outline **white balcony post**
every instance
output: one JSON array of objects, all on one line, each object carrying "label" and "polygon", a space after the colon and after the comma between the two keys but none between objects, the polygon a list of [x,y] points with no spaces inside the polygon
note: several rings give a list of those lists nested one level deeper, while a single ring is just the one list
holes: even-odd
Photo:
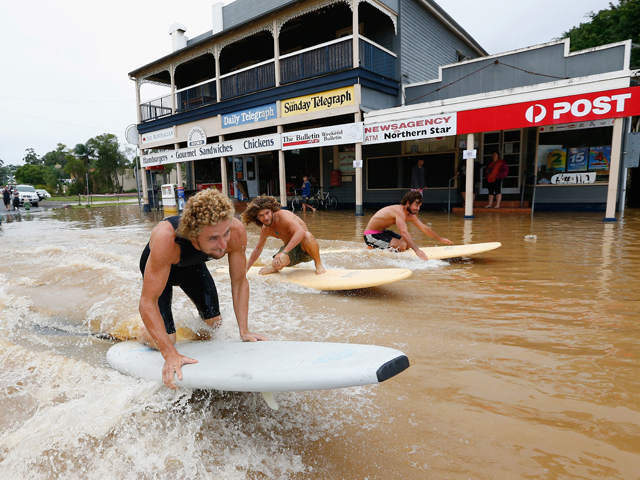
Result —
[{"label": "white balcony post", "polygon": [[611,154],[606,209],[604,221],[617,221],[615,214],[617,199],[620,167],[622,159],[622,150],[623,128],[624,118],[614,118]]},{"label": "white balcony post", "polygon": [[[138,171],[139,179],[140,177],[142,182],[143,202],[143,212],[150,211],[148,196],[146,177],[146,169],[142,166],[142,162],[141,158],[144,154],[144,150],[140,148],[140,163]],[[137,78],[135,79],[136,98],[137,110],[137,120],[138,126],[141,122],[141,114],[140,91],[140,85]],[[138,136],[138,145],[141,146],[142,135],[140,133]]]},{"label": "white balcony post", "polygon": [[353,37],[353,44],[352,48],[353,52],[353,68],[358,68],[359,66],[360,55],[359,54],[359,14],[358,10],[359,0],[352,0],[353,24],[352,39]]},{"label": "white balcony post", "polygon": [[175,115],[176,111],[176,99],[175,78],[175,69],[172,64],[170,68],[171,86],[171,105],[172,115]]},{"label": "white balcony post", "polygon": [[[221,176],[222,188],[222,192],[224,196],[229,197],[229,186],[227,168],[227,157],[220,157]],[[219,142],[224,142],[224,136],[220,134],[219,138]]]},{"label": "white balcony post", "polygon": [[[467,158],[466,160],[466,181],[465,190],[466,194],[465,205],[465,219],[470,219],[474,218],[473,210],[474,196],[474,165],[475,159],[471,158]],[[473,151],[475,145],[474,134],[467,134],[467,144],[466,151]]]},{"label": "white balcony post", "polygon": [[[283,207],[286,207],[287,203],[286,181],[285,160],[284,152],[281,147],[278,152],[279,160],[279,173],[280,195],[280,202]],[[283,132],[283,126],[278,124],[277,129],[277,133],[282,134]],[[278,110],[280,107],[280,101],[278,101]]]},{"label": "white balcony post", "polygon": [[[356,195],[355,216],[363,216],[363,168],[359,166],[355,168],[356,184]],[[362,142],[355,143],[355,160],[358,161],[363,162],[362,149]],[[359,111],[354,114],[354,120],[357,124],[362,121],[362,115],[360,111]]]},{"label": "white balcony post", "polygon": [[280,86],[280,59],[279,42],[277,26],[277,20],[274,20],[273,23],[274,50],[274,60],[275,82],[275,87]]},{"label": "white balcony post", "polygon": [[216,94],[217,102],[221,102],[221,89],[220,72],[220,68],[219,55],[220,53],[218,49],[218,44],[216,44],[214,52],[215,60],[216,87]]}]

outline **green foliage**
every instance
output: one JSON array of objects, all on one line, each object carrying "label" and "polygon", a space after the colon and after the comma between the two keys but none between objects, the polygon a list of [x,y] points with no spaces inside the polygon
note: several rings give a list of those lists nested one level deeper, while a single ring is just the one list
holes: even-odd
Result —
[{"label": "green foliage", "polygon": [[43,165],[43,159],[36,154],[33,148],[29,148],[25,150],[26,152],[25,156],[23,158],[25,164],[28,165]]},{"label": "green foliage", "polygon": [[[619,0],[619,5],[614,5],[610,2],[611,7],[595,13],[591,12],[587,14],[590,19],[587,23],[583,23],[563,33],[562,38],[570,38],[570,51],[576,51],[625,40],[631,39],[634,44],[640,44],[640,0]],[[633,48],[631,54],[631,63],[630,68],[640,68],[640,49]]]},{"label": "green foliage", "polygon": [[15,172],[16,182],[20,183],[33,185],[38,184],[47,184],[47,179],[51,172],[49,168],[43,165],[26,164],[18,168]]}]

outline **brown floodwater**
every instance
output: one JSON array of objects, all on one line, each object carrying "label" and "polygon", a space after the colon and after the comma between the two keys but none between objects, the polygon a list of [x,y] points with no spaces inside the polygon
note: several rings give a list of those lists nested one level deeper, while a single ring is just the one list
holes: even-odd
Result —
[{"label": "brown floodwater", "polygon": [[[73,479],[470,479],[640,478],[640,211],[628,210],[617,223],[603,223],[603,214],[539,213],[532,217],[490,211],[470,221],[441,212],[421,212],[421,219],[455,244],[502,241],[501,249],[469,258],[425,262],[407,255],[381,255],[363,249],[362,232],[373,211],[360,218],[347,211],[307,213],[303,218],[324,249],[352,249],[356,251],[324,255],[323,262],[330,268],[411,268],[414,275],[392,285],[348,292],[319,292],[263,278],[251,277],[250,328],[275,340],[347,342],[384,345],[405,351],[412,367],[380,385],[327,391],[276,393],[281,410],[271,411],[258,394],[173,390],[116,373],[105,364],[105,351],[119,339],[129,336],[141,322],[136,309],[141,287],[138,258],[162,213],[140,214],[136,205],[75,210],[58,209],[4,221],[0,229],[2,269],[0,280],[0,479]],[[228,277],[214,272],[225,321],[213,338],[238,341]],[[199,328],[196,310],[182,293],[174,296],[175,317],[183,329]],[[262,258],[275,254],[279,242],[269,239]],[[436,244],[413,229],[420,246]],[[249,250],[257,243],[257,229],[250,227]],[[226,261],[208,262],[212,271]]]}]

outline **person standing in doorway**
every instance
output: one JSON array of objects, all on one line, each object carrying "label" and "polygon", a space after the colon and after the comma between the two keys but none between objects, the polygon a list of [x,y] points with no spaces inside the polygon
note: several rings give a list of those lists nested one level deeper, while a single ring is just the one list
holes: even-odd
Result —
[{"label": "person standing in doorway", "polygon": [[416,164],[412,169],[411,182],[411,191],[418,191],[422,196],[424,190],[426,190],[425,172],[423,167],[424,163],[424,159],[419,159]]},{"label": "person standing in doorway", "polygon": [[[456,175],[458,179],[458,190],[461,195],[463,199],[463,203],[466,202],[466,163],[467,163],[466,159],[461,161],[458,167]],[[473,165],[474,169],[473,186],[473,198],[472,202],[475,202],[475,198],[479,184],[482,165],[474,160]]]},{"label": "person standing in doorway", "polygon": [[[499,209],[502,198],[501,188],[502,180],[508,176],[509,170],[508,166],[504,160],[499,158],[499,153],[495,150],[492,154],[492,162],[488,165],[486,177],[488,184],[488,205],[484,208],[492,208]],[[493,205],[494,196],[497,204],[494,207]]]},{"label": "person standing in doorway", "polygon": [[306,212],[307,207],[312,209],[314,213],[317,209],[308,204],[309,199],[311,195],[311,185],[309,181],[307,175],[303,176],[302,193],[303,203],[302,201],[303,211]]}]

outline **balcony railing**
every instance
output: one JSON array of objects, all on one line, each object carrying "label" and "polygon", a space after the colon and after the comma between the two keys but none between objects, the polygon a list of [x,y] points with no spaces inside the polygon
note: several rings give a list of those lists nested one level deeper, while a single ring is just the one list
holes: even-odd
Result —
[{"label": "balcony railing", "polygon": [[223,100],[239,96],[274,87],[275,85],[275,61],[273,59],[224,75],[220,77],[221,87],[221,99]]},{"label": "balcony railing", "polygon": [[319,76],[328,73],[351,68],[353,63],[352,42],[352,37],[346,37],[329,42],[289,54],[280,57],[281,84],[289,83],[308,78]]},{"label": "balcony railing", "polygon": [[359,39],[360,63],[361,67],[389,78],[395,78],[395,62],[397,55],[372,41],[360,36]]},{"label": "balcony railing", "polygon": [[141,113],[141,121],[146,122],[158,119],[172,114],[171,99],[171,95],[169,94],[149,101],[140,105]]},{"label": "balcony railing", "polygon": [[[353,36],[348,36],[285,55],[280,57],[280,83],[285,84],[330,73],[353,68]],[[221,101],[228,99],[275,87],[275,60],[271,59],[264,62],[220,76]],[[366,38],[359,35],[360,67],[389,78],[395,78],[395,64],[397,56],[392,52]],[[182,112],[217,102],[216,79],[212,79],[176,91],[176,112]],[[166,95],[140,105],[142,122],[147,122],[171,115],[171,95]]]},{"label": "balcony railing", "polygon": [[216,87],[216,80],[213,79],[176,91],[176,110],[179,112],[188,110],[217,102]]}]

